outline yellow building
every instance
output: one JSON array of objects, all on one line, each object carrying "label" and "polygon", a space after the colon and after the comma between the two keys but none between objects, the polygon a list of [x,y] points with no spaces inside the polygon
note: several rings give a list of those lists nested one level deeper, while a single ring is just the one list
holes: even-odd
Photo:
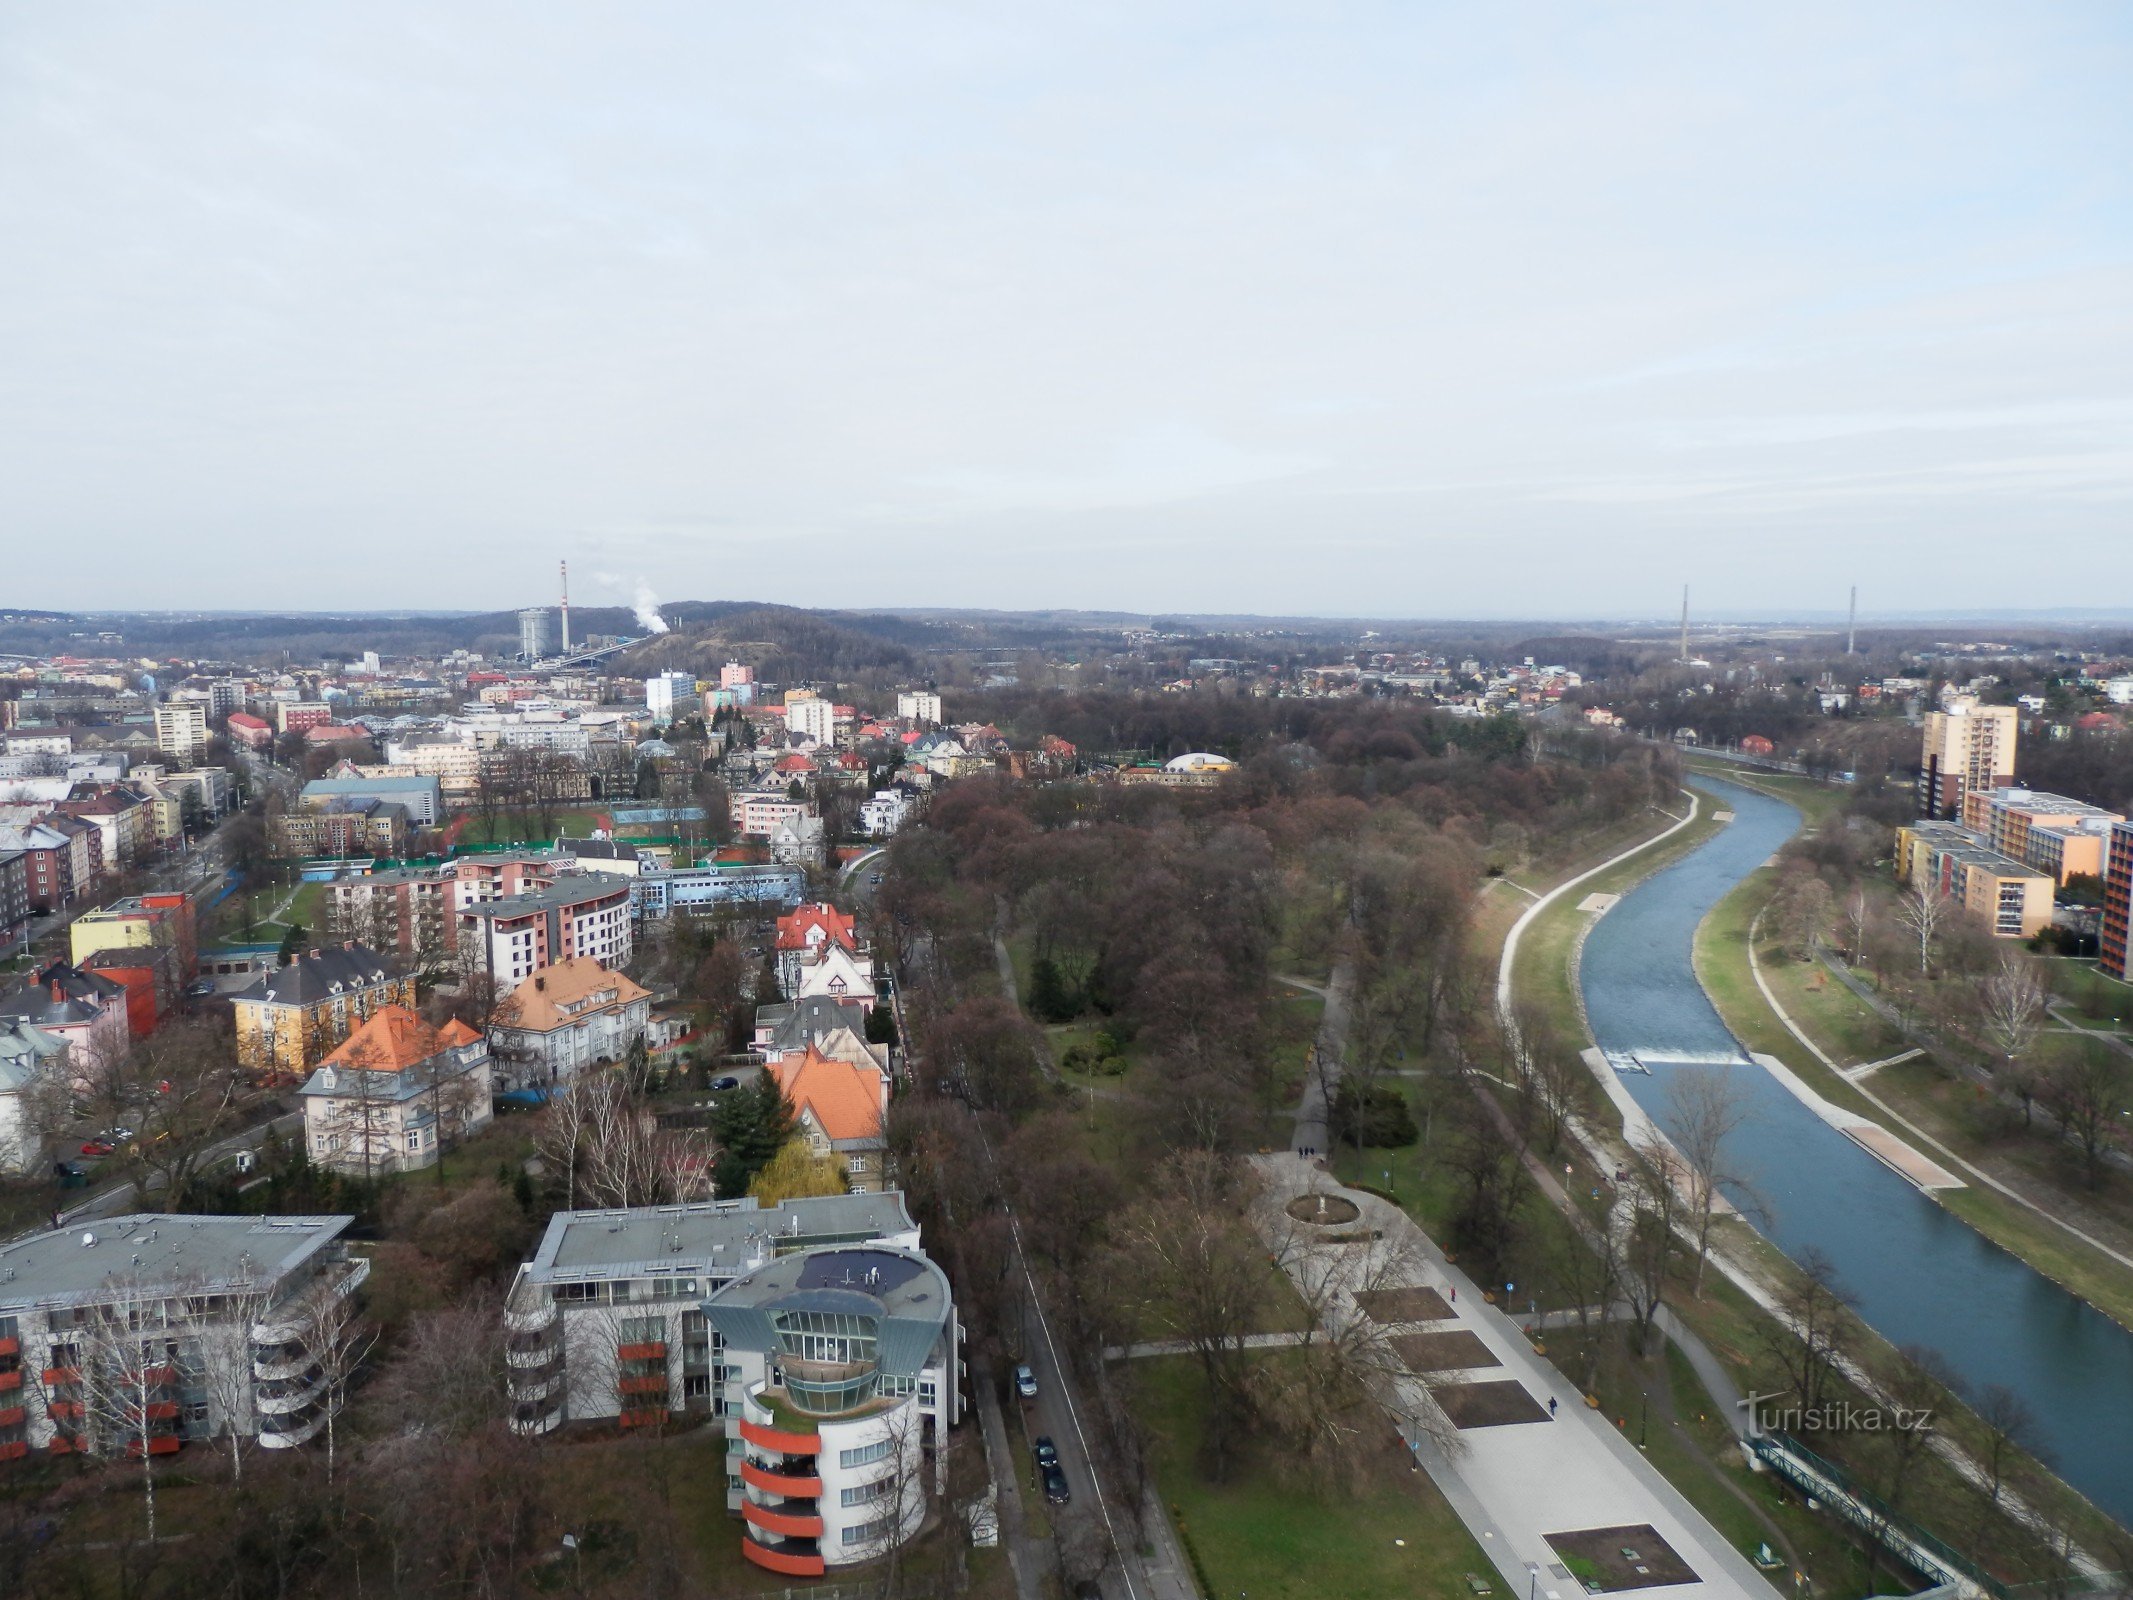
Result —
[{"label": "yellow building", "polygon": [[339,945],[306,951],[233,998],[237,1054],[240,1065],[258,1077],[301,1079],[382,1005],[413,1006],[416,1002],[415,981],[364,945],[349,940]]},{"label": "yellow building", "polygon": [[2049,876],[1993,849],[1955,823],[1923,822],[1899,829],[1895,848],[1898,877],[1912,886],[1936,884],[1946,896],[2000,937],[2028,939],[2050,925],[2054,903],[2054,881]]}]

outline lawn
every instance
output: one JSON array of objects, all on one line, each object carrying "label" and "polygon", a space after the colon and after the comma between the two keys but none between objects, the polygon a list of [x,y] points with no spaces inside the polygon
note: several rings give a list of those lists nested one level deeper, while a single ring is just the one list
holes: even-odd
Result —
[{"label": "lawn", "polygon": [[1198,1372],[1185,1357],[1134,1362],[1133,1373],[1158,1488],[1203,1569],[1211,1596],[1250,1595],[1256,1600],[1472,1600],[1464,1575],[1478,1573],[1501,1588],[1500,1576],[1426,1476],[1413,1468],[1387,1425],[1360,1490],[1317,1493],[1257,1457],[1237,1467],[1226,1483],[1209,1483],[1198,1468],[1205,1401]]}]

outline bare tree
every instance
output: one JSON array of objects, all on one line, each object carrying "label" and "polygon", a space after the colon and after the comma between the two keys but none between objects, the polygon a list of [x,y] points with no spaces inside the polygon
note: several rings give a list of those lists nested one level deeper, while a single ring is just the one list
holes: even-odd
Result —
[{"label": "bare tree", "polygon": [[883,1561],[881,1600],[898,1600],[904,1575],[904,1552],[916,1518],[922,1514],[928,1493],[922,1437],[925,1418],[916,1403],[908,1403],[889,1414],[884,1423],[889,1449],[877,1470],[878,1475],[862,1487],[872,1493],[866,1504],[871,1535],[860,1543],[867,1557]]},{"label": "bare tree", "polygon": [[1728,1167],[1728,1145],[1747,1113],[1745,1098],[1731,1068],[1680,1067],[1670,1075],[1666,1092],[1667,1106],[1660,1120],[1680,1159],[1676,1165],[1698,1251],[1691,1291],[1700,1298],[1712,1234],[1723,1185],[1733,1180]]},{"label": "bare tree", "polygon": [[113,1283],[105,1299],[79,1323],[71,1347],[54,1346],[53,1364],[74,1380],[46,1399],[49,1412],[76,1422],[79,1450],[103,1458],[133,1457],[140,1462],[147,1542],[153,1546],[158,1533],[154,1457],[176,1449],[177,1386],[184,1333],[182,1316],[164,1289],[148,1287],[131,1278]]},{"label": "bare tree", "polygon": [[347,1290],[345,1277],[315,1280],[285,1315],[318,1372],[317,1402],[323,1412],[327,1482],[332,1483],[336,1464],[338,1419],[355,1375],[377,1342],[378,1333]]},{"label": "bare tree", "polygon": [[252,1329],[268,1305],[269,1297],[262,1285],[246,1280],[226,1285],[210,1295],[204,1286],[192,1285],[180,1292],[199,1347],[195,1376],[206,1394],[227,1440],[234,1483],[242,1483],[245,1445],[256,1435],[255,1390],[251,1344]]},{"label": "bare tree", "polygon": [[1980,1027],[2011,1073],[2016,1062],[2026,1056],[2038,1036],[2046,1011],[2048,995],[2034,962],[2010,949],[2002,951],[1994,969],[1977,988]]},{"label": "bare tree", "polygon": [[1850,965],[1857,966],[1863,960],[1867,935],[1872,922],[1871,902],[1865,888],[1861,886],[1854,888],[1844,901],[1842,914],[1847,934],[1847,948]]},{"label": "bare tree", "polygon": [[1918,971],[1923,976],[1930,973],[1935,953],[1947,921],[1955,913],[1956,905],[1936,881],[1925,879],[1911,884],[1899,899],[1899,920],[1914,942],[1918,957]]},{"label": "bare tree", "polygon": [[1672,1260],[1676,1216],[1680,1202],[1680,1158],[1662,1140],[1652,1139],[1633,1148],[1628,1182],[1607,1225],[1618,1232],[1621,1266],[1620,1283],[1631,1312],[1639,1355],[1649,1352],[1652,1327],[1663,1298]]},{"label": "bare tree", "polygon": [[1148,1199],[1121,1218],[1115,1235],[1120,1253],[1114,1268],[1147,1328],[1184,1342],[1198,1366],[1208,1394],[1207,1467],[1217,1479],[1226,1473],[1234,1447],[1255,1412],[1245,1337],[1252,1331],[1269,1288],[1265,1247],[1245,1219],[1251,1180],[1234,1160],[1199,1149],[1173,1155],[1158,1172]]},{"label": "bare tree", "polygon": [[2037,1455],[2036,1426],[2034,1415],[2016,1391],[1997,1383],[1985,1386],[1972,1410],[1986,1433],[1981,1464],[1987,1476],[1988,1504],[1997,1506],[2001,1498],[2008,1462],[2024,1454]]},{"label": "bare tree", "polygon": [[1820,1409],[1832,1379],[1847,1362],[1852,1328],[1845,1298],[1832,1264],[1818,1251],[1809,1246],[1796,1259],[1797,1272],[1788,1274],[1778,1294],[1779,1318],[1766,1325],[1773,1353],[1784,1367],[1805,1410]]},{"label": "bare tree", "polygon": [[2041,1098],[2082,1153],[2087,1184],[2092,1190],[2100,1184],[2108,1154],[2120,1142],[2122,1118],[2133,1108],[2133,1078],[2117,1048],[2081,1039],[2077,1048],[2046,1075],[2040,1089]]}]

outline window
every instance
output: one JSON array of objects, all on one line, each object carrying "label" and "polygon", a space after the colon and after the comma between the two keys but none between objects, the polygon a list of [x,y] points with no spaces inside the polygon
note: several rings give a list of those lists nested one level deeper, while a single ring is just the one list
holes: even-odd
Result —
[{"label": "window", "polygon": [[406,1136],[406,1146],[411,1151],[419,1151],[423,1145],[423,1136],[421,1130],[411,1130]]},{"label": "window", "polygon": [[893,1482],[889,1476],[856,1486],[844,1488],[840,1493],[840,1505],[846,1507],[865,1505],[885,1497],[892,1492]]},{"label": "window", "polygon": [[840,1451],[839,1464],[841,1468],[853,1468],[884,1459],[892,1452],[893,1441],[885,1439],[870,1445]]},{"label": "window", "polygon": [[847,1157],[847,1163],[848,1171],[854,1176],[865,1174],[868,1170],[868,1158],[862,1155],[852,1155]]},{"label": "window", "polygon": [[871,1522],[848,1527],[842,1532],[842,1543],[847,1546],[872,1544],[882,1539],[887,1527],[886,1519],[878,1519]]}]

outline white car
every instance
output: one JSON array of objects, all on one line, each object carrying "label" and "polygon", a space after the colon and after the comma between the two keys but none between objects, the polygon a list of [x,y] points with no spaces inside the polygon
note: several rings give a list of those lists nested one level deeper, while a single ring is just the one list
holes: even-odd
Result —
[{"label": "white car", "polygon": [[1032,1369],[1026,1364],[1018,1364],[1014,1370],[1014,1381],[1017,1394],[1024,1399],[1034,1399],[1038,1393],[1038,1386]]}]

